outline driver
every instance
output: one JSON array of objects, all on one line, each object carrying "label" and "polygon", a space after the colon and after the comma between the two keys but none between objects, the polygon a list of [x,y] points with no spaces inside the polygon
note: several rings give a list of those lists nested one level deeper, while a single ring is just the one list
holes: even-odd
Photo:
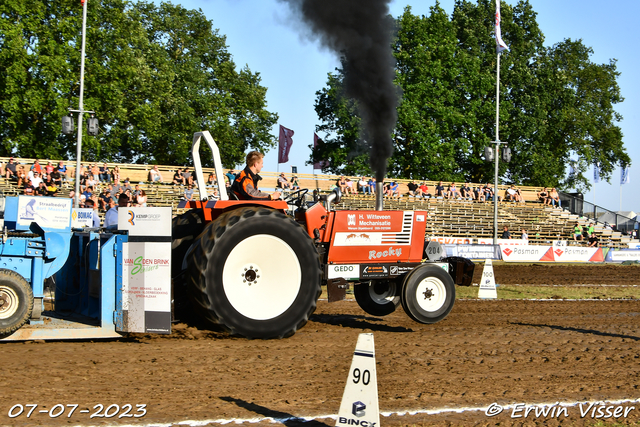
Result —
[{"label": "driver", "polygon": [[281,193],[277,191],[271,194],[259,191],[258,188],[258,182],[262,179],[258,174],[263,167],[263,162],[264,154],[257,151],[251,151],[246,158],[246,166],[243,171],[237,175],[231,187],[231,191],[236,195],[239,200],[276,200],[281,197]]}]

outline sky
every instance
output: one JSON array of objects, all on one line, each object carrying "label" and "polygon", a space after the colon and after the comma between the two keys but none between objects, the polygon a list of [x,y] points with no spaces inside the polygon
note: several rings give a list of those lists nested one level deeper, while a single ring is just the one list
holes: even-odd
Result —
[{"label": "sky", "polygon": [[[179,4],[188,9],[200,9],[226,39],[229,51],[238,68],[248,65],[250,71],[260,73],[263,86],[267,88],[267,109],[279,115],[279,123],[295,132],[288,163],[278,164],[276,148],[266,153],[264,170],[290,172],[292,166],[296,166],[299,173],[313,173],[312,166],[305,164],[309,159],[315,126],[320,123],[314,109],[315,93],[326,85],[327,77],[339,64],[336,56],[302,34],[297,20],[292,17],[286,4],[276,0],[170,0],[175,4]],[[640,199],[636,199],[632,189],[640,179],[640,147],[637,143],[640,133],[640,123],[637,116],[640,109],[640,80],[635,76],[640,67],[640,57],[636,52],[640,43],[640,33],[636,30],[637,18],[640,14],[640,0],[612,0],[605,3],[600,0],[531,0],[538,24],[545,37],[545,45],[550,46],[565,39],[582,39],[585,45],[593,48],[592,63],[608,63],[610,59],[616,59],[620,75],[618,81],[624,101],[614,107],[624,118],[618,125],[622,128],[624,145],[632,160],[629,184],[621,185],[619,167],[612,175],[610,184],[602,181],[583,194],[585,200],[613,211],[618,210],[640,212]],[[400,16],[409,4],[414,15],[428,15],[436,0],[391,0],[390,13],[395,17]],[[454,0],[440,0],[441,7],[450,15],[453,10]],[[503,4],[516,5],[516,0],[502,0]],[[278,124],[271,130],[274,136],[278,137]],[[593,182],[593,170],[587,173]],[[423,177],[430,180],[438,180],[438,177]],[[509,44],[508,38],[503,35],[504,42]],[[162,0],[154,0],[158,5]]]}]

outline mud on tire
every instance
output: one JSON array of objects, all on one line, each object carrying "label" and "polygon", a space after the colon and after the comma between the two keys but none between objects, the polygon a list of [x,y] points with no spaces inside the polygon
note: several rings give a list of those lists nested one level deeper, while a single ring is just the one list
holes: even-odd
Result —
[{"label": "mud on tire", "polygon": [[316,303],[321,291],[321,269],[317,251],[306,231],[290,218],[278,211],[259,207],[244,207],[223,214],[215,221],[209,224],[195,242],[191,251],[187,256],[187,288],[196,308],[204,318],[223,327],[233,334],[263,339],[288,337],[293,334],[306,323],[316,307]]}]

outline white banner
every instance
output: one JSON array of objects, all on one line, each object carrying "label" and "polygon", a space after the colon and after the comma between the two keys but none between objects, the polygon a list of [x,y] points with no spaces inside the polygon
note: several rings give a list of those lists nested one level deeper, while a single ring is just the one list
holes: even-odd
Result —
[{"label": "white banner", "polygon": [[503,260],[511,262],[517,261],[518,262],[554,261],[553,254],[551,246],[523,246],[505,245],[501,244],[500,246]]},{"label": "white banner", "polygon": [[18,196],[18,213],[17,224],[24,226],[28,226],[33,222],[38,223],[42,228],[49,229],[65,229],[70,227],[71,221],[71,214],[72,200],[65,198],[46,197],[40,196]]},{"label": "white banner", "polygon": [[[529,245],[528,240],[522,239],[497,239],[497,243],[500,245]],[[491,245],[493,244],[493,239],[491,238],[479,238],[478,240],[478,244],[482,244]]]},{"label": "white banner", "polygon": [[[591,261],[594,256],[599,249],[592,247],[583,247],[567,246],[565,247],[557,247],[553,249],[554,257],[556,262],[587,262]],[[601,258],[600,261],[604,261]]]},{"label": "white banner", "polygon": [[118,230],[128,230],[130,236],[171,236],[171,222],[172,214],[171,207],[131,207],[127,208],[119,208],[118,215]]}]

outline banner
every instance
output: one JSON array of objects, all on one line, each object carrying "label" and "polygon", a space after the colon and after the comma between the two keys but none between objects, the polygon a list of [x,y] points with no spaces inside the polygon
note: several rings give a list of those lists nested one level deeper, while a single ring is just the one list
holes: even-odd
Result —
[{"label": "banner", "polygon": [[280,124],[279,140],[278,163],[287,163],[289,160],[288,156],[293,143],[292,136],[294,135],[294,131],[285,127]]},{"label": "banner", "polygon": [[610,249],[606,257],[606,262],[615,262],[636,261],[640,261],[640,250],[636,249],[624,249],[620,250],[616,249]]},{"label": "banner", "polygon": [[594,183],[599,183],[600,181],[600,168],[598,163],[594,163]]},{"label": "banner", "polygon": [[498,54],[505,50],[509,50],[508,46],[505,43],[502,39],[501,34],[501,29],[500,25],[501,21],[500,6],[500,0],[496,0],[496,4],[495,27],[495,35],[497,47],[496,50]]},{"label": "banner", "polygon": [[[323,168],[328,167],[328,162],[324,160],[320,160],[322,161],[315,162],[313,165],[313,169],[318,169],[322,170]],[[314,133],[314,142],[313,146],[315,151],[316,148],[323,143],[322,139],[319,138],[315,132]]]},{"label": "banner", "polygon": [[487,244],[480,245],[472,244],[442,244],[447,257],[455,256],[470,259],[487,259],[500,260],[501,258],[500,246]]},{"label": "banner", "polygon": [[621,180],[620,184],[622,185],[624,184],[628,184],[630,181],[629,172],[629,168],[628,166],[626,167],[621,167]]},{"label": "banner", "polygon": [[[500,245],[529,245],[528,240],[522,239],[497,239],[497,243]],[[478,242],[476,243],[480,244],[493,245],[493,238],[478,238]]]}]

